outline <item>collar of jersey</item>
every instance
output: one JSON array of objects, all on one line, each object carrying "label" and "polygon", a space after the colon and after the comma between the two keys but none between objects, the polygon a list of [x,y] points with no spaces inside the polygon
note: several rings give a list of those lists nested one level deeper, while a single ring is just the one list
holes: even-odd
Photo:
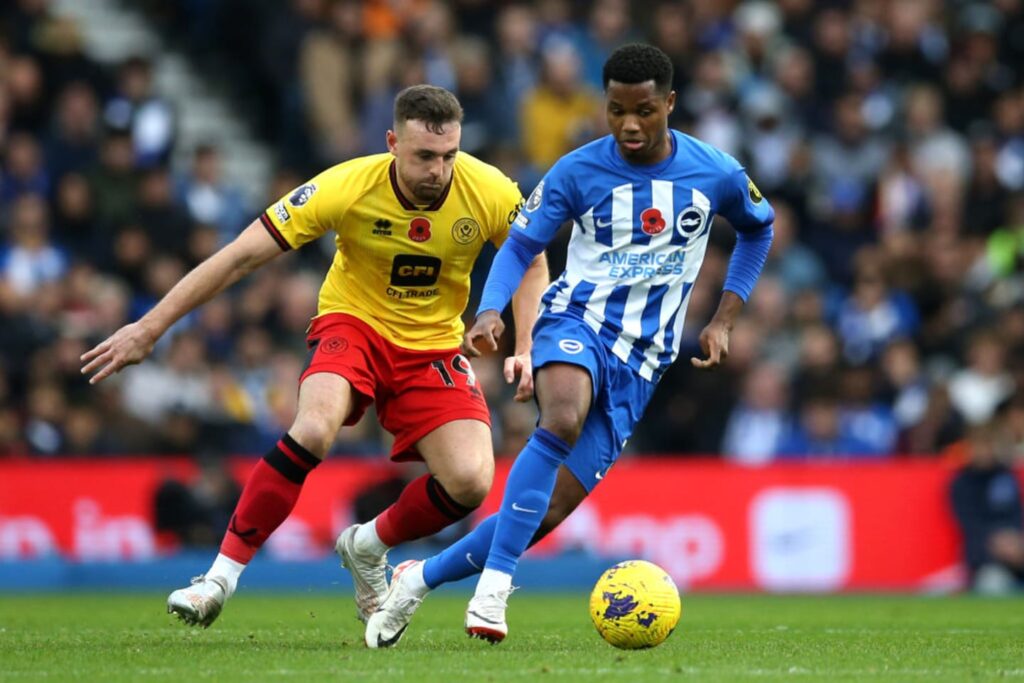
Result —
[{"label": "collar of jersey", "polygon": [[670,128],[669,133],[672,148],[670,153],[664,161],[651,165],[633,164],[625,160],[621,155],[614,136],[610,135],[609,138],[611,142],[611,153],[617,164],[624,168],[628,169],[632,172],[638,172],[654,176],[658,175],[672,164],[678,150],[678,146],[676,134],[674,130]]},{"label": "collar of jersey", "polygon": [[394,193],[399,203],[403,209],[410,211],[436,211],[440,209],[444,203],[454,182],[454,169],[452,178],[439,197],[432,203],[424,209],[420,209],[417,205],[410,201],[403,194],[398,184],[397,177],[396,163],[393,159],[388,170],[390,183]]}]

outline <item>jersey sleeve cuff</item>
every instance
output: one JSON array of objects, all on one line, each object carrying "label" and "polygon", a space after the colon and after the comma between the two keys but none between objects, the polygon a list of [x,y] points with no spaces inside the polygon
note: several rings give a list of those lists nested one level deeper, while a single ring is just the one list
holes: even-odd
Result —
[{"label": "jersey sleeve cuff", "polygon": [[263,212],[260,216],[260,220],[263,226],[278,245],[282,251],[287,251],[291,250],[291,246],[280,232],[266,212]]}]

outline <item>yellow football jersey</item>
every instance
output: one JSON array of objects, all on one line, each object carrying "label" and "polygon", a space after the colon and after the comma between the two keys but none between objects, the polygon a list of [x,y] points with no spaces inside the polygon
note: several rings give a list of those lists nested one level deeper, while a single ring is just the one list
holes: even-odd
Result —
[{"label": "yellow football jersey", "polygon": [[264,226],[283,250],[299,247],[329,231],[334,231],[337,251],[319,295],[318,316],[338,312],[357,316],[394,344],[416,350],[451,348],[459,345],[464,330],[461,315],[468,301],[471,270],[486,239],[500,247],[523,200],[516,184],[497,169],[461,151],[455,160],[452,180],[445,192],[429,207],[418,208],[402,195],[397,183],[393,155],[382,154],[356,158],[328,169],[279,200],[260,216]]}]

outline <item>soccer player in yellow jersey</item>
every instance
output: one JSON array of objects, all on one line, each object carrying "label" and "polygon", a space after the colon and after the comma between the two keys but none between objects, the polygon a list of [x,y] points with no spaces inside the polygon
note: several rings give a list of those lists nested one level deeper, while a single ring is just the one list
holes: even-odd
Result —
[{"label": "soccer player in yellow jersey", "polygon": [[[468,300],[470,271],[485,241],[502,244],[523,200],[515,184],[495,168],[459,151],[462,109],[454,95],[441,88],[422,85],[403,90],[395,100],[394,130],[387,133],[388,153],[357,158],[328,169],[275,203],[232,242],[194,269],[140,320],[124,327],[81,357],[93,384],[148,356],[158,338],[178,319],[275,256],[333,231],[338,249],[320,292],[318,310],[308,333],[310,360],[300,380],[296,421],[250,474],[214,564],[204,576],[170,595],[167,608],[191,624],[210,625],[234,591],[241,572],[268,537],[290,515],[307,474],[325,457],[341,426],[356,423],[373,401],[383,426],[394,435],[393,460],[424,460],[430,473],[410,483],[397,502],[370,523],[349,527],[340,534],[335,547],[354,579],[358,612],[364,622],[386,591],[386,551],[394,545],[433,534],[470,513],[487,496],[494,472],[488,409],[468,361],[459,351],[464,331],[460,316]],[[519,330],[515,355],[505,361],[505,376],[510,383],[518,373],[517,400],[531,398],[530,333],[548,277],[546,261],[540,255],[529,270],[513,304]]]}]

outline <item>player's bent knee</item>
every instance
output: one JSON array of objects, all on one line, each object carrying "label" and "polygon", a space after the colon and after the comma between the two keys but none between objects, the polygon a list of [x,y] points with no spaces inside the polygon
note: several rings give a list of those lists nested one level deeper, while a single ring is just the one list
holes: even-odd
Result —
[{"label": "player's bent knee", "polygon": [[335,424],[333,420],[327,419],[323,416],[314,414],[297,417],[288,432],[295,440],[317,457],[323,459],[327,454],[333,444],[340,426]]},{"label": "player's bent knee", "polygon": [[467,471],[453,473],[443,477],[438,478],[447,493],[457,502],[465,507],[476,508],[483,502],[490,490],[493,479],[493,468]]},{"label": "player's bent knee", "polygon": [[586,414],[579,411],[572,406],[562,406],[542,413],[539,426],[569,444],[575,444],[581,433]]}]

